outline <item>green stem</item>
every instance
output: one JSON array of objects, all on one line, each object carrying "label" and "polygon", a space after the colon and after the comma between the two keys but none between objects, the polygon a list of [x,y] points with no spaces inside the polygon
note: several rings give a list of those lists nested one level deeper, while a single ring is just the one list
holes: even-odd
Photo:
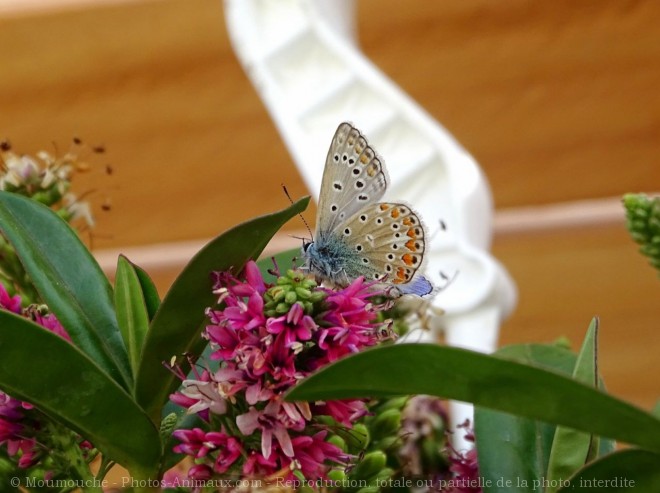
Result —
[{"label": "green stem", "polygon": [[56,453],[51,456],[53,461],[59,464],[62,471],[67,471],[71,478],[85,485],[80,488],[84,493],[103,493],[101,482],[94,475],[91,470],[87,459],[84,455],[79,445],[80,438],[72,431],[58,424],[52,422],[47,425],[52,448]]}]

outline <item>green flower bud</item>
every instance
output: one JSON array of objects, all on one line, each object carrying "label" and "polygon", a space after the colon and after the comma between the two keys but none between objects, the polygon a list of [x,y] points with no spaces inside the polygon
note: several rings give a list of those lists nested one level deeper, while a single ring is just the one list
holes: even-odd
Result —
[{"label": "green flower bud", "polygon": [[350,472],[349,477],[356,479],[363,479],[368,480],[380,472],[386,466],[387,457],[385,453],[379,450],[378,450],[367,453],[362,460],[358,462],[354,469]]},{"label": "green flower bud", "polygon": [[296,286],[295,291],[299,298],[303,299],[304,300],[308,300],[311,298],[311,294],[312,294],[310,290],[300,287],[297,287]]},{"label": "green flower bud", "polygon": [[271,288],[271,295],[274,302],[278,302],[282,300],[286,295],[289,289],[285,287],[278,286],[276,287]]},{"label": "green flower bud", "polygon": [[378,441],[375,447],[380,450],[387,451],[397,450],[396,449],[401,446],[402,442],[400,437],[396,435],[392,435],[390,436],[386,436]]},{"label": "green flower bud", "polygon": [[343,482],[346,478],[346,474],[343,469],[333,469],[328,472],[328,479],[333,482],[337,483],[339,482]]},{"label": "green flower bud", "polygon": [[296,295],[298,287],[296,290],[292,290],[287,292],[285,296],[285,302],[290,305],[294,304],[298,300],[297,293]]},{"label": "green flower bud", "polygon": [[301,286],[306,289],[310,290],[315,287],[317,286],[317,282],[310,278],[306,278],[301,282]]},{"label": "green flower bud", "polygon": [[377,439],[392,435],[396,435],[401,425],[401,411],[398,409],[387,409],[384,411],[379,413],[372,422],[370,428],[373,439]]},{"label": "green flower bud", "polygon": [[162,419],[159,432],[162,439],[165,440],[169,438],[172,433],[176,428],[178,420],[176,413],[170,413]]},{"label": "green flower bud", "polygon": [[276,307],[275,309],[276,313],[280,314],[284,314],[288,312],[290,308],[290,306],[286,303],[279,303]]},{"label": "green flower bud", "polygon": [[327,442],[334,445],[338,447],[343,451],[346,452],[346,443],[344,439],[337,435],[333,435],[328,438]]},{"label": "green flower bud", "polygon": [[291,285],[292,283],[291,279],[289,277],[281,276],[277,278],[276,283],[276,284],[280,286],[287,285]]},{"label": "green flower bud", "polygon": [[349,449],[356,452],[361,451],[366,449],[370,441],[370,436],[369,431],[365,425],[360,423],[354,425],[352,429],[340,428],[337,430],[336,434],[342,437],[345,441]]},{"label": "green flower bud", "polygon": [[408,396],[398,397],[389,399],[381,404],[378,408],[378,413],[387,409],[393,409],[402,410],[411,398]]},{"label": "green flower bud", "polygon": [[660,243],[660,197],[650,198],[643,194],[628,194],[623,197],[623,202],[626,209],[627,219],[627,226],[634,241],[641,245],[640,252],[648,257],[652,265],[660,270],[660,249],[658,246]]},{"label": "green flower bud", "polygon": [[376,478],[380,483],[385,482],[392,477],[395,473],[395,471],[391,468],[387,467],[383,469],[377,474]]},{"label": "green flower bud", "polygon": [[326,293],[320,290],[316,290],[311,293],[311,296],[309,301],[313,303],[317,303],[323,300],[327,297]]}]

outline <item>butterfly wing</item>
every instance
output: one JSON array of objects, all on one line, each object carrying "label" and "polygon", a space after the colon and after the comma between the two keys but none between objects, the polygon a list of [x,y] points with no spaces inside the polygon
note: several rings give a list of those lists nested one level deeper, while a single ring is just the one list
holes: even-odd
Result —
[{"label": "butterfly wing", "polygon": [[355,255],[355,262],[349,263],[346,274],[350,279],[364,274],[368,279],[379,280],[387,284],[392,284],[403,294],[415,294],[421,296],[428,294],[434,289],[431,283],[422,276],[415,276],[423,262],[426,245],[424,228],[419,218],[411,208],[403,204],[395,203],[376,203],[364,207],[342,224],[338,234],[342,234],[344,242]]},{"label": "butterfly wing", "polygon": [[317,236],[322,236],[332,231],[362,208],[379,200],[385,192],[388,182],[384,165],[362,134],[349,123],[343,122],[337,129],[331,143],[326,160],[318,204],[317,223]]}]

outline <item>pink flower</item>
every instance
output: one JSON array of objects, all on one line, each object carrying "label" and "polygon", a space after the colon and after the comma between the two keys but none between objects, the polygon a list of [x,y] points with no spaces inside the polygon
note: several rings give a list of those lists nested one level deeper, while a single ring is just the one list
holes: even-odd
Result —
[{"label": "pink flower", "polygon": [[189,455],[197,459],[206,457],[210,452],[214,452],[216,456],[214,471],[218,473],[225,473],[241,455],[242,448],[239,441],[233,437],[229,437],[225,432],[204,432],[201,428],[197,428],[190,430],[176,430],[172,435],[183,443],[174,447],[175,452]]},{"label": "pink flower", "polygon": [[298,461],[301,471],[306,478],[314,478],[323,477],[327,469],[326,462],[344,463],[348,457],[339,447],[325,441],[327,431],[323,430],[311,436],[300,436],[293,439],[292,443],[294,451],[294,458]]},{"label": "pink flower", "polygon": [[[182,442],[176,448],[197,461],[195,475],[206,475],[210,470],[219,475],[236,463],[246,475],[268,476],[276,473],[290,475],[298,468],[311,478],[324,476],[332,464],[347,460],[340,449],[326,441],[327,429],[319,416],[329,416],[347,428],[367,412],[362,400],[332,401],[314,404],[283,402],[283,394],[315,370],[345,355],[378,343],[380,339],[378,313],[383,307],[371,303],[370,298],[375,295],[370,284],[360,279],[337,291],[319,287],[302,273],[290,270],[272,286],[267,286],[255,264],[249,262],[240,279],[227,272],[215,274],[214,293],[218,295],[219,308],[207,309],[209,323],[204,334],[210,343],[212,358],[220,361],[220,369],[189,380],[180,372],[184,387],[171,398],[190,412],[198,412],[209,424],[224,423],[219,431],[223,439],[208,440],[209,432],[198,430],[181,430],[174,435]],[[238,428],[237,436],[233,437],[227,433]]]},{"label": "pink flower", "polygon": [[265,477],[274,474],[278,469],[278,464],[274,456],[269,458],[264,457],[261,452],[253,451],[249,453],[249,454],[243,466],[243,473],[247,476]]},{"label": "pink flower", "polygon": [[188,477],[195,480],[202,481],[207,481],[213,477],[213,472],[212,468],[207,465],[203,464],[198,464],[191,467],[188,472]]},{"label": "pink flower", "polygon": [[[20,468],[28,468],[37,464],[48,451],[45,443],[50,443],[44,433],[47,418],[30,404],[13,398],[0,390],[0,446],[6,447],[6,454],[16,461],[16,465]],[[68,341],[72,340],[54,315],[48,313],[44,314],[40,308],[31,306],[22,311],[20,296],[9,296],[6,287],[0,283],[0,309],[21,315],[31,320]]]},{"label": "pink flower", "polygon": [[295,342],[308,341],[312,338],[312,331],[318,328],[312,317],[304,314],[303,309],[299,303],[294,303],[286,315],[280,317],[268,319],[266,323],[267,331],[272,334],[284,334],[284,343],[287,348],[291,348]]},{"label": "pink flower", "polygon": [[320,403],[316,403],[314,406],[314,411],[318,414],[331,416],[337,422],[347,427],[351,427],[353,422],[366,415],[368,411],[364,402],[360,400],[337,400],[333,401],[327,401]]},{"label": "pink flower", "polygon": [[0,307],[4,309],[13,313],[20,314],[22,310],[21,305],[21,299],[19,295],[10,296],[7,291],[4,285],[0,284]]},{"label": "pink flower", "polygon": [[221,474],[226,472],[236,461],[242,454],[242,448],[240,442],[235,438],[224,435],[222,443],[218,446],[218,450],[214,467],[215,472]]},{"label": "pink flower", "polygon": [[53,314],[41,315],[42,314],[37,314],[33,317],[35,322],[45,328],[61,337],[71,343],[71,339],[70,337],[64,328]]},{"label": "pink flower", "polygon": [[215,387],[215,383],[211,381],[185,380],[183,383],[183,388],[180,393],[182,396],[196,402],[191,406],[189,406],[189,412],[196,413],[207,409],[216,414],[220,415],[225,414],[227,407],[226,402],[221,395],[219,395]]},{"label": "pink flower", "polygon": [[259,411],[252,407],[247,413],[237,416],[236,423],[242,434],[247,436],[251,435],[258,429],[261,433],[261,453],[266,460],[270,457],[272,449],[272,440],[274,436],[287,457],[293,457],[293,448],[291,440],[287,430],[287,415],[280,412],[281,408],[279,404],[275,401],[270,401],[263,411]]},{"label": "pink flower", "polygon": [[[479,472],[476,448],[473,447],[466,451],[458,451],[449,445],[449,459],[451,464],[449,469],[454,475],[453,482],[456,486],[447,492],[449,493],[481,493],[482,489],[479,485]],[[469,420],[457,427],[465,429],[465,437],[467,441],[474,442],[474,433],[470,426]]]},{"label": "pink flower", "polygon": [[223,434],[215,432],[205,432],[199,428],[195,428],[191,430],[177,430],[173,432],[173,436],[182,442],[182,443],[174,447],[174,452],[190,455],[196,458],[205,457],[210,450],[216,449],[219,439],[215,436]]}]

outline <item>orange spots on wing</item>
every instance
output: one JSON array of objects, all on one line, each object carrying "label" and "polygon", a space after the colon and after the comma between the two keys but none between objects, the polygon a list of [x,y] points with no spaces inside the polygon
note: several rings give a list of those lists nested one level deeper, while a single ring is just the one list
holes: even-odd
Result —
[{"label": "orange spots on wing", "polygon": [[395,219],[399,217],[400,216],[400,212],[398,208],[394,208],[391,212],[391,217]]},{"label": "orange spots on wing", "polygon": [[417,247],[416,243],[414,239],[413,239],[406,241],[405,245],[410,251],[415,252],[417,251]]},{"label": "orange spots on wing", "polygon": [[387,204],[380,204],[380,209],[381,211],[385,211],[389,209],[391,207]]},{"label": "orange spots on wing", "polygon": [[406,265],[410,266],[413,265],[414,261],[414,256],[410,254],[404,254],[402,257],[402,259]]},{"label": "orange spots on wing", "polygon": [[367,174],[371,177],[375,176],[376,175],[378,171],[378,167],[376,164],[372,163],[366,170]]},{"label": "orange spots on wing", "polygon": [[411,226],[413,224],[410,218],[408,217],[407,217],[402,220],[404,221],[402,221],[405,226]]},{"label": "orange spots on wing", "polygon": [[404,282],[405,282],[406,278],[406,273],[404,268],[402,267],[398,267],[395,275],[395,279],[391,282],[397,284]]},{"label": "orange spots on wing", "polygon": [[415,239],[417,236],[416,232],[414,228],[410,228],[406,233],[408,237]]},{"label": "orange spots on wing", "polygon": [[362,154],[359,159],[360,161],[363,165],[367,164],[369,162],[369,158],[366,154]]}]

